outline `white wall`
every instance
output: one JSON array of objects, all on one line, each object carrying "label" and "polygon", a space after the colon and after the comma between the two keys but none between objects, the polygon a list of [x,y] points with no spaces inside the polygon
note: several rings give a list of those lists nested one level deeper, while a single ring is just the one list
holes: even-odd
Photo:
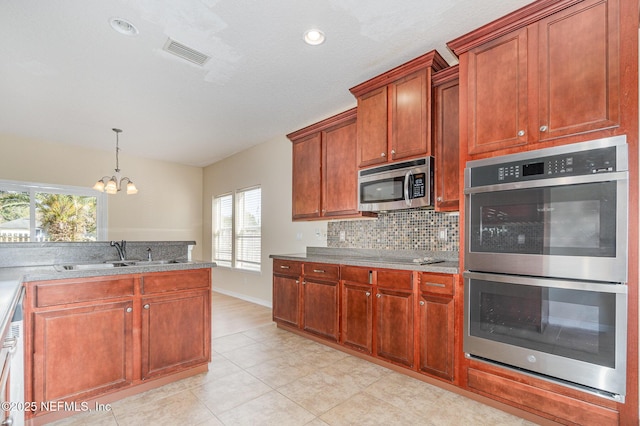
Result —
[{"label": "white wall", "polygon": [[259,184],[262,190],[262,269],[260,273],[243,272],[227,268],[214,268],[212,277],[214,290],[268,306],[272,304],[272,261],[268,255],[305,252],[307,246],[326,246],[327,221],[303,222],[292,222],[291,217],[292,195],[292,151],[291,142],[282,136],[249,149],[209,166],[204,169],[204,208],[203,212],[204,224],[203,247],[206,260],[211,258],[211,239],[212,201],[214,196]]},{"label": "white wall", "polygon": [[[115,240],[147,241],[152,240],[197,241],[192,254],[195,259],[202,258],[202,184],[203,169],[166,162],[129,157],[121,150],[119,161],[122,172],[134,181],[140,192],[135,195],[117,194],[108,197],[108,239]],[[101,176],[113,174],[115,166],[115,146],[112,151],[93,150],[0,134],[0,179],[77,186],[90,188]]]}]

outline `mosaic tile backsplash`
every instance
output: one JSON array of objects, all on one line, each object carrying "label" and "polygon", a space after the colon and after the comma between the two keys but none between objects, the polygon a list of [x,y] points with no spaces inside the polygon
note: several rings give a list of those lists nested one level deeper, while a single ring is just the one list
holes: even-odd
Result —
[{"label": "mosaic tile backsplash", "polygon": [[459,216],[458,212],[450,213],[442,213],[431,210],[417,209],[411,209],[380,213],[376,219],[352,220],[329,222],[327,228],[327,246],[337,248],[362,248],[394,250],[459,251]]}]

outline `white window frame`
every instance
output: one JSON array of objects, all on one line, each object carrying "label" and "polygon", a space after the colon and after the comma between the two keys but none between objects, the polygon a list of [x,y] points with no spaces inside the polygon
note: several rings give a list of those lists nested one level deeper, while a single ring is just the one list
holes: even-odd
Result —
[{"label": "white window frame", "polygon": [[107,198],[106,193],[101,193],[90,188],[65,185],[48,184],[20,181],[0,180],[0,190],[8,191],[25,192],[29,193],[30,203],[30,242],[36,242],[36,214],[35,193],[46,193],[96,197],[96,241],[107,241],[107,229],[108,219]]},{"label": "white window frame", "polygon": [[[239,259],[239,245],[251,238],[246,236],[240,218],[241,213],[239,204],[243,202],[242,194],[255,190],[260,190],[260,217],[262,208],[261,185],[256,185],[250,187],[244,188],[214,196],[212,200],[212,261],[216,262],[219,267],[234,269],[246,272],[253,272],[260,273],[262,264],[262,235],[261,218],[259,229],[259,239],[260,251],[257,262],[246,259]],[[231,217],[232,230],[231,231],[231,261],[216,259],[217,253],[216,247],[219,242],[220,224],[219,201],[227,197],[231,197],[232,212]]]}]

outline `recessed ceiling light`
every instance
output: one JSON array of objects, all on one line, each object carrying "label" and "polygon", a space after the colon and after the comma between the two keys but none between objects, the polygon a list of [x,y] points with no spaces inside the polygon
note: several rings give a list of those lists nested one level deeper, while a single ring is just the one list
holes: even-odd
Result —
[{"label": "recessed ceiling light", "polygon": [[121,18],[110,18],[109,22],[112,28],[116,31],[122,34],[130,36],[134,36],[138,34],[138,30],[133,24],[126,20]]},{"label": "recessed ceiling light", "polygon": [[309,29],[311,30],[307,30],[304,34],[304,40],[307,44],[312,45],[317,45],[322,44],[325,40],[325,35],[321,30],[315,29]]}]

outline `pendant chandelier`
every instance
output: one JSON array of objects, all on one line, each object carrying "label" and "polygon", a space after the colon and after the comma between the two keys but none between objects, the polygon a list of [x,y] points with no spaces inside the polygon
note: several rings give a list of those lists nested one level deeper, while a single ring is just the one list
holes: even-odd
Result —
[{"label": "pendant chandelier", "polygon": [[116,163],[115,174],[112,176],[105,176],[98,180],[93,187],[93,189],[110,194],[115,194],[122,189],[122,187],[126,182],[126,193],[129,195],[136,194],[138,191],[131,179],[127,177],[121,177],[119,166],[119,135],[123,130],[114,128],[112,129],[116,134]]}]

